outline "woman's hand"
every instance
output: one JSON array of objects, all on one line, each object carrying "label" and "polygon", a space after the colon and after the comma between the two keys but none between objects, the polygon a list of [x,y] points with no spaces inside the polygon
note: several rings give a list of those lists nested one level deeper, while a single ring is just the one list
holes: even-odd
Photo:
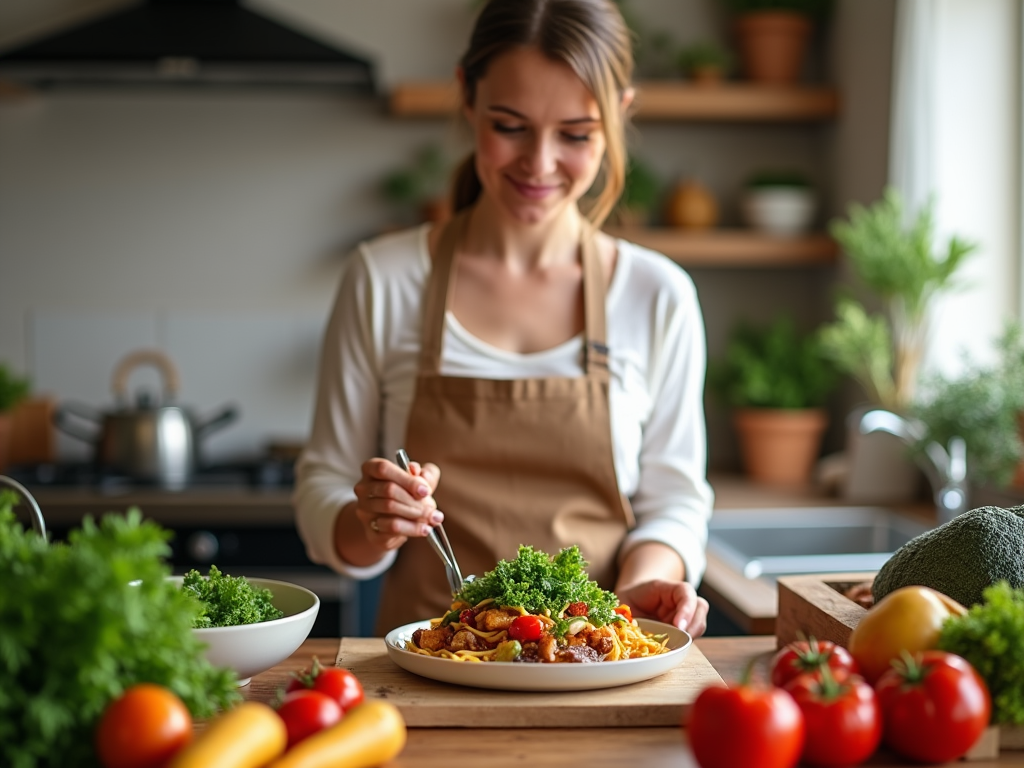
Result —
[{"label": "woman's hand", "polygon": [[362,525],[364,534],[370,543],[384,550],[399,548],[409,537],[426,537],[429,527],[443,521],[443,515],[438,509],[432,495],[439,483],[440,471],[436,465],[428,463],[424,465],[414,462],[410,463],[410,471],[406,472],[390,461],[380,458],[375,458],[363,463],[361,480],[353,487],[357,497],[355,514]]},{"label": "woman's hand", "polygon": [[703,634],[706,628],[709,605],[704,598],[698,596],[693,586],[687,582],[654,579],[615,590],[620,602],[630,606],[633,616],[653,619],[683,629],[695,638]]}]

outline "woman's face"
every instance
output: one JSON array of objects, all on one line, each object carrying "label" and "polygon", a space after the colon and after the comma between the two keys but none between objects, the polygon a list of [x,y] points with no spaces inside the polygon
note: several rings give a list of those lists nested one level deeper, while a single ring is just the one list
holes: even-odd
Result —
[{"label": "woman's face", "polygon": [[504,53],[491,62],[485,75],[477,84],[474,104],[464,109],[475,134],[476,144],[476,169],[485,192],[503,211],[519,222],[533,224],[551,220],[571,206],[590,188],[599,171],[606,144],[598,104],[593,95],[568,65],[551,59],[535,49],[523,47]]}]

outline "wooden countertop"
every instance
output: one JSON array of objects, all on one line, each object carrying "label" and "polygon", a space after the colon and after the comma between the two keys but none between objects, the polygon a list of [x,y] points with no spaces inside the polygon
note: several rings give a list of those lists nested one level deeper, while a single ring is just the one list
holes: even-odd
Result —
[{"label": "wooden countertop", "polygon": [[[571,750],[573,763],[595,768],[631,765],[646,768],[698,768],[686,741],[685,731],[677,728],[588,728],[474,729],[470,731],[457,728],[410,728],[406,746],[398,758],[386,764],[390,768],[450,768],[452,764],[530,765],[539,768],[565,768],[567,750]],[[762,654],[767,658],[774,649],[774,639],[767,637],[730,637],[726,638],[701,638],[695,641],[707,658],[727,682],[735,681],[750,657]],[[248,699],[271,702],[278,687],[284,685],[292,671],[308,666],[315,655],[325,662],[335,660],[340,642],[337,638],[308,640],[287,661],[267,672],[256,676],[244,692]],[[1006,752],[997,759],[949,764],[981,768],[1024,764],[1024,752]],[[883,750],[865,764],[878,767],[903,767],[908,764]],[[597,691],[580,695],[601,695]]]}]

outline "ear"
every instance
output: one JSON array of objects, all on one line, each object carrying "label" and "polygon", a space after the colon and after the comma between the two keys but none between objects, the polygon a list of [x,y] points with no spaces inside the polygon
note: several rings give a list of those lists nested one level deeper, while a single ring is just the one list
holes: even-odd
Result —
[{"label": "ear", "polygon": [[634,87],[630,86],[623,91],[620,103],[620,107],[623,114],[627,112],[632,105],[635,98],[636,92]]}]

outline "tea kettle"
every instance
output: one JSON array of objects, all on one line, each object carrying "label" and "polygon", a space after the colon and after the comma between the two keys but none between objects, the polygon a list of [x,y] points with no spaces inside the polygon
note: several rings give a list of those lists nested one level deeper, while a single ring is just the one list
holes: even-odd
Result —
[{"label": "tea kettle", "polygon": [[[177,370],[169,358],[157,349],[141,349],[128,354],[114,368],[112,386],[117,408],[103,413],[81,403],[69,402],[58,407],[54,414],[55,425],[68,434],[94,445],[94,462],[100,470],[126,476],[137,481],[153,483],[174,491],[185,487],[192,477],[198,464],[198,442],[208,434],[234,421],[239,413],[234,406],[226,406],[210,418],[200,422],[184,407],[176,403],[179,381]],[[163,396],[160,402],[154,402],[148,392],[140,392],[132,404],[127,391],[129,376],[139,365],[153,365],[162,374]],[[83,430],[77,420],[92,422],[97,428],[91,431]]]}]

